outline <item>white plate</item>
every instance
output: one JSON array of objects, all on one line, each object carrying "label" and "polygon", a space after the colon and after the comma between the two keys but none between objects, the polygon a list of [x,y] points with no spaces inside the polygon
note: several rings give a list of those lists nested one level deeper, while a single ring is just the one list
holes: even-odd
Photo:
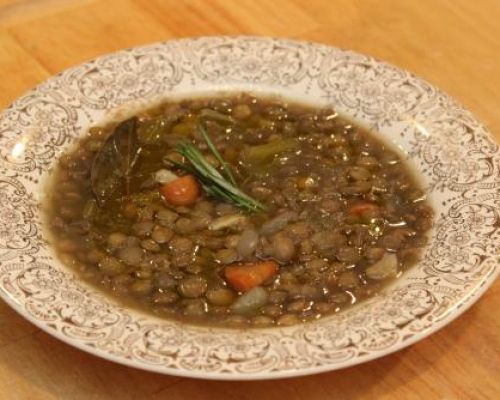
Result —
[{"label": "white plate", "polygon": [[[303,375],[346,367],[389,354],[421,339],[445,325],[473,304],[498,275],[500,158],[499,149],[482,125],[467,111],[439,90],[407,72],[360,54],[317,44],[277,39],[246,37],[209,37],[168,42],[117,52],[77,66],[51,78],[17,100],[0,117],[0,296],[18,312],[42,329],[67,343],[101,357],[135,367],[167,374],[216,379],[263,379]],[[420,173],[436,211],[435,227],[423,261],[405,274],[380,297],[328,318],[298,326],[247,331],[196,327],[160,319],[121,307],[94,288],[84,285],[66,268],[59,263],[45,243],[38,206],[43,179],[60,153],[91,126],[97,125],[117,113],[125,114],[138,107],[172,96],[240,90],[278,94],[311,102],[332,105],[341,113],[373,129],[385,139],[396,144]]]}]

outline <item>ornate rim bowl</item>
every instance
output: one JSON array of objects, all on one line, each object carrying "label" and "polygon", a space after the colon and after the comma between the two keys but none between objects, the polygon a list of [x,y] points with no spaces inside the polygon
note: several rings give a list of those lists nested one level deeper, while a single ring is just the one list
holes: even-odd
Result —
[{"label": "ornate rim bowl", "polygon": [[[17,100],[0,115],[0,296],[15,310],[43,330],[73,346],[109,360],[160,373],[210,379],[263,379],[304,375],[346,367],[380,357],[412,344],[444,326],[474,303],[498,275],[500,232],[500,150],[486,130],[473,116],[440,90],[407,72],[364,55],[323,45],[277,39],[250,37],[207,37],[159,43],[106,55],[67,70],[43,83]],[[283,328],[236,330],[197,327],[161,319],[125,308],[83,283],[56,259],[46,242],[39,205],[44,180],[57,156],[88,129],[119,113],[124,113],[167,97],[216,91],[246,91],[271,93],[315,103],[332,105],[342,114],[372,129],[385,140],[395,143],[418,172],[429,193],[436,212],[435,224],[422,261],[385,290],[382,295],[336,315],[306,324]]]}]

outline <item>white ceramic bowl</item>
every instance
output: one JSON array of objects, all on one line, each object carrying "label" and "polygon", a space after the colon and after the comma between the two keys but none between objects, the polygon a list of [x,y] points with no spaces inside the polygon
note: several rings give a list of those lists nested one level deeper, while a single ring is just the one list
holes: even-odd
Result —
[{"label": "white ceramic bowl", "polygon": [[[367,56],[322,45],[278,39],[247,37],[210,37],[175,41],[121,51],[74,67],[46,81],[17,100],[0,117],[0,294],[16,311],[48,333],[76,347],[101,357],[131,366],[167,374],[216,379],[263,379],[303,375],[346,367],[385,355],[416,342],[445,325],[476,301],[498,275],[500,159],[499,149],[482,125],[467,111],[438,89],[407,72]],[[435,226],[422,262],[406,273],[381,296],[339,314],[303,325],[257,330],[237,330],[195,327],[157,318],[121,307],[94,288],[85,285],[54,258],[53,252],[45,243],[38,206],[43,180],[57,156],[88,128],[116,115],[173,96],[241,90],[277,94],[308,102],[333,105],[340,113],[371,128],[386,140],[394,143],[405,153],[427,187],[436,212]]]}]

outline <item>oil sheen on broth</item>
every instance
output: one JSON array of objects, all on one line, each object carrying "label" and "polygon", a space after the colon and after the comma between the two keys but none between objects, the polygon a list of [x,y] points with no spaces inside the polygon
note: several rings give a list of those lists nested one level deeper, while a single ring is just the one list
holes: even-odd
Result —
[{"label": "oil sheen on broth", "polygon": [[166,102],[124,121],[94,128],[69,151],[61,156],[52,178],[44,208],[54,248],[62,262],[78,271],[81,277],[126,303],[164,317],[200,324],[246,327],[286,326],[315,319],[334,313],[373,295],[417,261],[432,223],[433,214],[424,193],[398,155],[369,133],[338,116],[332,108],[321,109],[270,98],[257,98],[247,94]]}]

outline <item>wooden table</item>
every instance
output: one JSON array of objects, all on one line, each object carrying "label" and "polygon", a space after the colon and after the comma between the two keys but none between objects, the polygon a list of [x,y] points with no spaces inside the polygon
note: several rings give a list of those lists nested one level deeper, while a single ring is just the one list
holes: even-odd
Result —
[{"label": "wooden table", "polygon": [[[500,0],[172,0],[0,0],[0,107],[4,107],[32,86],[63,69],[110,51],[171,38],[218,34],[255,34],[307,39],[367,53],[413,71],[457,98],[470,109],[500,138],[500,23]],[[295,379],[258,382],[225,382],[193,380],[144,372],[111,363],[69,347],[29,324],[0,301],[0,399],[10,400],[65,399],[170,399],[290,399],[489,399],[500,398],[500,282],[497,282],[482,299],[460,318],[439,332],[407,349],[373,362],[339,371]]]}]

